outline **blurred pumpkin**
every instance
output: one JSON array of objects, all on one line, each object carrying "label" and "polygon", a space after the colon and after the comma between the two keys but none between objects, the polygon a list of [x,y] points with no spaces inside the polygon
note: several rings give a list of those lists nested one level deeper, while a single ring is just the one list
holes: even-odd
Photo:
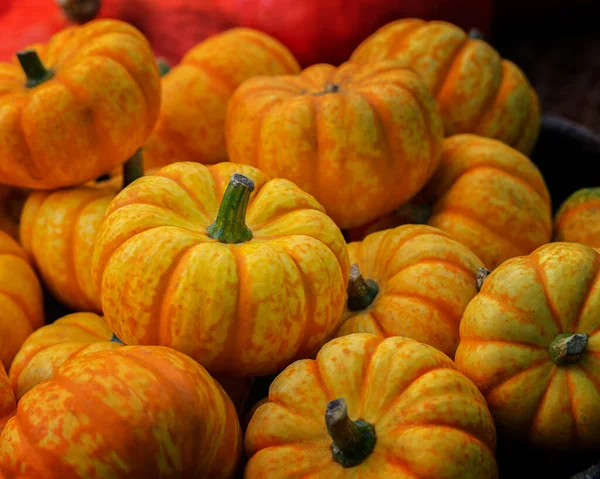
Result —
[{"label": "blurred pumpkin", "polygon": [[268,401],[258,407],[249,423],[245,438],[245,449],[250,459],[245,472],[245,479],[263,478],[280,479],[293,477],[378,478],[418,477],[455,479],[473,478],[490,479],[499,477],[494,454],[496,443],[495,427],[482,395],[471,381],[461,373],[447,356],[432,347],[404,337],[381,338],[370,334],[352,334],[329,342],[319,352],[316,360],[302,360],[289,365],[275,380],[269,389]]},{"label": "blurred pumpkin", "polygon": [[315,199],[285,179],[271,179],[253,167],[226,162],[207,167],[198,163],[184,162],[170,165],[140,179],[120,192],[110,205],[96,241],[91,273],[98,288],[105,317],[112,330],[127,344],[161,344],[181,351],[198,361],[212,373],[240,376],[266,375],[280,370],[292,360],[312,354],[331,336],[338,325],[343,307],[349,268],[346,244],[340,231]]},{"label": "blurred pumpkin", "polygon": [[14,357],[25,339],[35,330],[44,325],[44,314],[42,290],[39,282],[28,260],[25,252],[18,243],[5,233],[0,231],[0,362],[9,368]]},{"label": "blurred pumpkin", "polygon": [[294,74],[299,71],[298,63],[286,47],[273,38],[256,30],[235,28],[205,40],[193,48],[185,55],[180,64],[174,67],[162,80],[162,101],[159,119],[144,148],[146,168],[161,167],[177,161],[194,161],[211,164],[227,160],[224,131],[225,119],[228,102],[235,89],[246,79],[259,75]]},{"label": "blurred pumpkin", "polygon": [[41,479],[105,477],[120,479],[161,477],[165,479],[186,478],[233,478],[241,454],[242,434],[234,406],[223,390],[200,365],[185,355],[171,349],[157,346],[125,346],[111,351],[100,351],[75,357],[62,364],[51,379],[38,385],[20,399],[17,413],[8,422],[0,437],[0,468],[10,478],[20,474]]},{"label": "blurred pumpkin", "polygon": [[439,229],[423,225],[405,225],[396,228],[374,233],[366,237],[364,241],[349,243],[348,248],[350,261],[352,265],[348,288],[348,297],[341,325],[336,334],[342,336],[354,333],[371,333],[382,337],[403,336],[431,345],[452,358],[459,341],[459,325],[464,309],[477,292],[476,277],[478,270],[484,266],[481,260],[465,246],[456,241]]},{"label": "blurred pumpkin", "polygon": [[310,67],[297,76],[256,77],[248,80],[237,89],[229,104],[226,122],[227,149],[230,161],[254,166],[274,177],[287,178],[312,195],[324,206],[327,213],[342,229],[359,226],[390,212],[419,191],[438,167],[443,134],[441,121],[435,102],[416,73],[394,61],[389,60],[370,65],[345,64],[338,68],[323,64]]},{"label": "blurred pumpkin", "polygon": [[394,21],[384,26],[363,41],[351,55],[351,61],[360,63],[375,62],[387,59],[394,59],[413,69],[418,73],[437,100],[443,121],[446,136],[462,133],[471,133],[497,139],[528,155],[533,150],[540,128],[540,109],[538,96],[521,70],[512,62],[502,59],[496,50],[483,40],[469,37],[465,31],[451,23],[439,21],[428,21],[413,18]]},{"label": "blurred pumpkin", "polygon": [[578,242],[600,250],[600,187],[593,188],[583,188],[575,192],[566,199],[560,207],[555,216],[554,225],[554,241]]},{"label": "blurred pumpkin", "polygon": [[460,341],[455,361],[459,369],[475,382],[484,395],[500,432],[513,439],[524,440],[547,449],[573,450],[581,447],[596,451],[600,440],[600,263],[600,254],[584,244],[559,242],[541,246],[529,255],[509,259],[492,272],[484,281],[480,292],[466,308],[460,326]]},{"label": "blurred pumpkin", "polygon": [[121,164],[144,144],[151,132],[158,115],[161,94],[158,68],[146,38],[131,25],[115,20],[97,20],[80,27],[68,28],[53,36],[46,45],[36,45],[31,49],[19,52],[13,62],[0,64],[0,108],[0,176],[5,184],[36,189],[51,189],[79,184],[91,180]]},{"label": "blurred pumpkin", "polygon": [[39,383],[52,379],[59,366],[71,358],[101,350],[110,350],[115,349],[123,345],[114,335],[102,317],[92,313],[74,313],[63,317],[33,332],[24,342],[13,360],[9,373],[10,380],[17,400]]},{"label": "blurred pumpkin", "polygon": [[0,435],[7,421],[16,413],[16,403],[15,396],[8,377],[3,366],[2,362],[0,362]]}]

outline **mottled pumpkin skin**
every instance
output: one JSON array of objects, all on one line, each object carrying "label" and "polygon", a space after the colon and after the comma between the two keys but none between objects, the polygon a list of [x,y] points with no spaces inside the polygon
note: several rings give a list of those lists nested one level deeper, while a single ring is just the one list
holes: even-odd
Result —
[{"label": "mottled pumpkin skin", "polygon": [[8,368],[24,340],[35,330],[44,325],[44,316],[42,290],[36,275],[27,259],[26,253],[20,245],[4,232],[0,232],[0,361]]},{"label": "mottled pumpkin skin", "polygon": [[600,250],[600,187],[593,188],[584,188],[577,191],[565,200],[559,209],[555,217],[554,224],[554,241],[578,242]]},{"label": "mottled pumpkin skin", "polygon": [[[279,371],[294,359],[312,354],[332,335],[339,323],[345,299],[349,268],[346,244],[340,231],[316,200],[287,180],[270,178],[253,167],[225,162],[208,167],[198,163],[184,162],[164,167],[153,175],[143,177],[120,192],[110,205],[96,241],[92,266],[94,281],[98,287],[105,317],[112,330],[127,344],[157,344],[172,347],[193,357],[211,372],[239,376],[270,374]],[[206,230],[215,220],[224,191],[232,175],[237,172],[249,177],[255,184],[246,215],[246,223],[253,233],[254,239],[240,244],[223,244],[209,237]]]},{"label": "mottled pumpkin skin", "polygon": [[81,355],[101,350],[111,350],[122,346],[122,343],[111,341],[114,335],[103,318],[93,313],[74,313],[63,317],[48,325],[42,327],[31,334],[24,342],[15,357],[10,368],[9,375],[17,400],[39,383],[51,379],[59,366],[69,359]]},{"label": "mottled pumpkin skin", "polygon": [[375,281],[379,287],[379,291],[372,304],[366,308],[358,311],[350,311],[346,306],[341,326],[335,335],[339,336],[355,333],[372,333],[383,337],[404,336],[428,344],[443,352],[452,358],[459,343],[459,323],[464,310],[476,293],[476,275],[479,268],[483,267],[481,260],[465,246],[461,244],[439,229],[424,225],[407,225],[374,233],[366,237],[364,241],[350,243],[348,247],[350,263],[358,265],[364,278]]},{"label": "mottled pumpkin skin", "polygon": [[[494,453],[496,442],[495,427],[482,395],[471,381],[459,372],[448,357],[430,346],[402,337],[381,338],[371,334],[355,334],[332,340],[323,347],[315,360],[302,360],[289,365],[270,386],[268,401],[257,409],[248,426],[245,438],[245,448],[250,459],[245,472],[245,478],[283,479],[292,477],[316,478],[391,478],[421,477],[447,479],[489,479],[498,477]],[[331,444],[324,421],[324,414],[328,401],[344,397],[351,420],[360,418],[374,425],[377,438],[374,451],[359,465],[346,469],[332,459]]]},{"label": "mottled pumpkin skin", "polygon": [[17,241],[19,238],[19,224],[21,212],[29,192],[29,191],[21,188],[17,188],[6,185],[0,184],[0,231],[4,231]]},{"label": "mottled pumpkin skin", "polygon": [[[443,135],[441,119],[434,100],[417,74],[394,61],[390,60],[370,65],[345,64],[337,68],[324,64],[309,67],[298,76],[258,77],[248,80],[236,90],[229,104],[226,123],[227,150],[231,161],[255,166],[271,176],[287,178],[312,195],[324,206],[328,215],[342,228],[359,226],[390,212],[418,192],[431,176],[438,165]],[[326,91],[337,87],[339,91]]]},{"label": "mottled pumpkin skin", "polygon": [[99,296],[91,275],[91,263],[96,236],[109,204],[119,190],[117,186],[108,181],[106,187],[81,186],[77,188],[32,192],[25,203],[22,213],[20,227],[20,235],[21,243],[32,260],[44,283],[53,296],[70,308],[76,311],[102,312]]},{"label": "mottled pumpkin skin", "polygon": [[25,76],[16,59],[10,64],[0,64],[0,178],[7,184],[38,189],[51,189],[79,184],[92,179],[125,162],[148,138],[157,119],[161,96],[159,72],[151,49],[145,37],[131,25],[117,20],[97,20],[80,27],[67,28],[53,36],[46,45],[35,45],[36,49],[44,65],[55,72],[53,78],[33,88],[25,87]]},{"label": "mottled pumpkin skin", "polygon": [[235,89],[246,79],[259,75],[296,74],[300,69],[297,61],[286,47],[270,35],[249,28],[235,28],[210,37],[191,49],[173,69],[162,80],[162,92],[163,100],[158,121],[144,148],[146,168],[161,167],[177,161],[193,161],[210,164],[227,160],[224,127],[228,102]]},{"label": "mottled pumpkin skin", "polygon": [[187,356],[171,349],[158,346],[126,346],[112,351],[101,351],[76,357],[65,362],[56,372],[53,379],[40,384],[20,399],[16,415],[9,420],[0,438],[0,467],[9,478],[20,472],[41,479],[107,477],[116,479],[169,478],[232,478],[242,449],[242,435],[235,408],[223,390],[200,365]]},{"label": "mottled pumpkin skin", "polygon": [[538,96],[521,70],[512,62],[502,59],[496,50],[482,40],[469,38],[463,30],[452,24],[440,21],[426,21],[418,19],[404,19],[387,24],[362,42],[351,55],[351,61],[362,63],[392,58],[417,71],[436,99],[443,119],[446,136],[462,133],[471,133],[497,139],[527,154],[531,153],[538,137],[540,126],[540,109]]},{"label": "mottled pumpkin skin", "polygon": [[0,361],[0,433],[1,433],[8,419],[14,415],[16,411],[16,403],[15,396],[8,377],[3,365]]},{"label": "mottled pumpkin skin", "polygon": [[[600,276],[600,254],[582,244],[561,242],[544,245],[529,255],[510,259],[486,277],[480,292],[466,308],[460,327],[460,341],[455,360],[460,370],[475,382],[485,396],[499,431],[547,448],[597,447],[600,442]],[[588,345],[578,363],[566,366],[556,366],[549,357],[549,345],[559,333],[583,333],[589,335]]]},{"label": "mottled pumpkin skin", "polygon": [[440,166],[425,189],[419,196],[432,202],[432,214],[427,223],[446,231],[457,240],[469,247],[483,262],[488,269],[493,269],[508,258],[528,254],[538,247],[550,241],[552,232],[552,222],[549,192],[538,168],[526,157],[514,149],[496,140],[467,134],[450,137],[445,140]]}]

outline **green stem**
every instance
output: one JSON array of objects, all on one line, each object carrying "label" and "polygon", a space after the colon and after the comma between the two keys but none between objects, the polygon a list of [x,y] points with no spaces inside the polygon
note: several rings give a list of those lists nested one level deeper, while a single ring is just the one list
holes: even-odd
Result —
[{"label": "green stem", "polygon": [[239,173],[235,173],[231,178],[223,197],[217,217],[214,223],[209,226],[207,230],[208,236],[222,243],[233,244],[246,242],[253,238],[252,232],[247,226],[245,222],[246,213],[249,200],[251,194],[254,190],[254,184],[251,179]]},{"label": "green stem", "polygon": [[113,335],[111,339],[110,338],[110,342],[118,343],[124,345],[124,344],[113,332]]},{"label": "green stem", "polygon": [[347,293],[348,297],[347,302],[347,306],[350,311],[357,311],[365,309],[372,304],[379,291],[379,285],[374,281],[369,279],[367,280],[364,279],[357,264],[351,264],[349,283],[347,289]]},{"label": "green stem", "polygon": [[344,398],[339,398],[328,403],[325,415],[325,420],[327,429],[332,441],[331,449],[333,459],[345,468],[352,467],[358,465],[368,456],[373,452],[376,442],[376,435],[374,426],[361,419],[353,421],[349,418],[346,404]]},{"label": "green stem", "polygon": [[471,28],[468,33],[469,40],[470,39],[475,39],[484,40],[484,36],[482,32],[479,29],[475,28]]},{"label": "green stem", "polygon": [[556,337],[549,347],[549,353],[550,357],[555,364],[560,366],[577,363],[580,359],[586,348],[588,343],[588,334],[573,333],[563,333],[556,336]]},{"label": "green stem", "polygon": [[491,271],[483,267],[482,267],[478,269],[476,276],[476,287],[478,291],[480,291],[486,278],[488,277],[491,272]]},{"label": "green stem", "polygon": [[163,58],[157,58],[156,61],[159,71],[161,77],[163,77],[170,72],[171,68],[167,61]]},{"label": "green stem", "polygon": [[123,183],[122,188],[124,189],[136,180],[143,176],[144,176],[143,158],[142,149],[140,148],[124,163],[122,167],[123,175]]},{"label": "green stem", "polygon": [[35,50],[24,50],[16,54],[18,60],[26,76],[27,81],[26,84],[27,88],[33,88],[50,79],[54,76],[54,72],[50,69],[46,69],[42,63],[40,58]]}]

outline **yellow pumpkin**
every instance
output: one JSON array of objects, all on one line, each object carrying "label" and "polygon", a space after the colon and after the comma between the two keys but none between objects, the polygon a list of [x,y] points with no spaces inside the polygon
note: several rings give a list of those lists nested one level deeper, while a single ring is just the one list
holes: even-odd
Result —
[{"label": "yellow pumpkin", "polygon": [[554,240],[559,241],[578,242],[593,247],[600,252],[600,187],[593,188],[583,188],[575,192],[564,201],[557,212],[554,221]]}]

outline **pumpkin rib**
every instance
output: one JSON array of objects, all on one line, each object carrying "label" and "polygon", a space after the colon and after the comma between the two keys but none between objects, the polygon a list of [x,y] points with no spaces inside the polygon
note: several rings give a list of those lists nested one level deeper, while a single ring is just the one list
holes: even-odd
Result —
[{"label": "pumpkin rib", "polygon": [[360,386],[357,403],[359,404],[360,408],[358,412],[358,418],[362,418],[364,414],[365,394],[371,385],[373,374],[374,363],[373,359],[384,341],[378,338],[379,340],[376,346],[368,351],[366,361],[363,362],[361,373],[363,379]]},{"label": "pumpkin rib", "polygon": [[594,255],[594,260],[596,264],[596,272],[593,278],[591,279],[587,289],[581,301],[579,310],[576,316],[574,327],[574,331],[578,331],[581,321],[583,313],[584,314],[586,306],[592,295],[595,289],[596,284],[600,281],[600,255]]},{"label": "pumpkin rib", "polygon": [[[524,322],[528,324],[532,324],[530,318],[530,314],[524,311],[511,302],[507,301],[501,296],[495,293],[489,292],[483,289],[486,286],[484,281],[484,285],[480,294],[488,299],[490,299],[496,303],[501,304],[503,309],[507,309],[519,316],[520,318],[525,320]],[[473,337],[470,333],[468,337]]]},{"label": "pumpkin rib", "polygon": [[[406,19],[411,22],[411,25],[405,29],[399,37],[395,39],[394,46],[395,48],[391,51],[394,55],[403,49],[407,41],[411,35],[419,29],[426,26],[426,21],[419,19],[416,18],[412,19]],[[396,22],[392,22],[382,27],[379,31],[374,32],[376,33],[380,32],[385,33],[389,30],[394,30]]]},{"label": "pumpkin rib", "polygon": [[437,264],[443,265],[450,269],[452,269],[457,272],[459,272],[470,280],[474,281],[476,280],[475,276],[472,271],[468,269],[461,264],[452,262],[453,261],[433,257],[435,258],[418,258],[417,262],[413,262],[406,264],[402,266],[386,280],[388,282],[392,280],[401,273],[408,269],[412,267],[422,265],[422,264],[439,265]]},{"label": "pumpkin rib", "polygon": [[530,349],[547,349],[547,347],[526,341],[516,340],[484,339],[470,334],[468,339],[462,339],[460,343],[467,344],[507,344],[514,345]]},{"label": "pumpkin rib", "polygon": [[436,101],[438,101],[438,97],[443,90],[446,82],[449,76],[450,71],[454,68],[456,63],[460,56],[464,53],[464,49],[469,45],[469,39],[465,34],[462,43],[458,44],[456,50],[449,55],[446,63],[439,71],[435,85],[432,86],[431,91]]},{"label": "pumpkin rib", "polygon": [[372,320],[375,327],[375,330],[383,337],[387,336],[388,335],[387,330],[385,330],[382,326],[380,321],[377,315],[371,307],[368,311],[368,315]]},{"label": "pumpkin rib", "polygon": [[[530,125],[532,117],[537,111],[536,104],[538,100],[536,95],[528,95],[529,102],[529,106],[527,114],[523,117],[519,126],[517,136],[511,144],[516,148],[522,143],[525,137],[529,132],[526,126]],[[503,65],[505,61],[507,60],[503,60]]]},{"label": "pumpkin rib", "polygon": [[324,379],[324,376],[322,372],[318,353],[315,362],[315,376],[324,394],[327,399],[333,399],[333,395],[332,392],[327,385]]},{"label": "pumpkin rib", "polygon": [[574,398],[574,386],[572,376],[572,370],[566,368],[565,373],[565,379],[572,417],[573,417],[572,437],[574,442],[578,443],[580,435],[578,428],[579,416],[576,405],[576,402]]},{"label": "pumpkin rib", "polygon": [[27,320],[29,325],[33,330],[35,327],[36,321],[33,319],[34,313],[28,309],[27,303],[23,302],[14,295],[5,291],[0,291],[0,295],[6,298],[13,303],[16,307],[22,311]]},{"label": "pumpkin rib", "polygon": [[[547,384],[538,404],[535,412],[532,416],[532,422],[529,428],[529,434],[531,434],[536,426],[538,420],[538,416],[540,415],[545,404],[547,400],[549,392],[551,388],[557,372],[557,368],[555,365],[548,379]],[[545,359],[545,363],[549,360]]]},{"label": "pumpkin rib", "polygon": [[556,222],[556,226],[563,226],[566,221],[571,218],[571,216],[590,208],[596,208],[600,209],[600,199],[585,202],[572,207],[567,210],[559,211],[557,214],[558,221]]},{"label": "pumpkin rib", "polygon": [[498,382],[492,385],[488,385],[484,394],[487,396],[491,396],[495,391],[497,389],[503,386],[507,383],[514,380],[518,376],[531,372],[536,369],[540,367],[544,367],[548,361],[548,357],[543,357],[531,362],[529,366],[514,373],[505,377],[497,378]]},{"label": "pumpkin rib", "polygon": [[[270,53],[272,57],[276,58],[277,62],[282,65],[285,65],[287,71],[297,71],[300,67],[294,56],[290,54],[286,50],[282,49],[282,45],[277,42],[269,42],[265,41],[265,38],[258,34],[259,32],[252,29],[246,28],[240,32],[245,39],[250,42],[263,48]],[[292,62],[287,60],[295,60]]]},{"label": "pumpkin rib", "polygon": [[[262,106],[254,115],[254,121],[252,126],[253,130],[254,138],[258,139],[262,139],[262,131],[267,113],[271,111],[274,107],[280,103],[277,99],[269,102]],[[257,141],[256,146],[253,151],[254,157],[252,163],[246,163],[252,165],[259,170],[263,171],[261,164],[262,141]]]},{"label": "pumpkin rib", "polygon": [[217,84],[223,87],[223,93],[230,95],[236,88],[235,82],[231,79],[227,78],[224,74],[195,58],[185,60],[182,66],[189,66],[195,68],[201,72],[215,80]]},{"label": "pumpkin rib", "polygon": [[[600,379],[597,379],[589,369],[584,365],[580,363],[578,366],[579,368],[590,382],[595,388],[600,396]],[[589,351],[588,349],[587,354],[591,354],[597,356],[600,360],[600,352],[596,351]]]},{"label": "pumpkin rib", "polygon": [[[319,211],[311,208],[307,207],[305,208],[301,208],[291,211],[287,210],[283,210],[275,213],[267,218],[262,222],[256,224],[248,225],[253,232],[258,232],[264,228],[270,225],[274,222],[280,220],[288,215],[295,214],[306,211],[318,212]],[[283,238],[293,236],[291,235],[285,235],[281,236],[277,235],[265,236],[261,235],[259,240],[270,238]],[[249,209],[252,207],[253,199],[251,198],[248,208]],[[321,243],[323,242],[319,240]]]},{"label": "pumpkin rib", "polygon": [[[456,319],[457,315],[452,313],[446,305],[441,305],[424,295],[413,293],[393,292],[385,291],[386,296],[405,298],[415,300],[426,305],[440,313],[440,316],[443,322],[450,326],[449,330],[454,330],[460,321],[460,314],[457,322]],[[458,340],[458,331],[455,332],[456,339]]]},{"label": "pumpkin rib", "polygon": [[553,320],[557,327],[558,333],[564,333],[564,331],[560,319],[560,315],[552,299],[549,294],[547,279],[540,265],[536,256],[532,255],[527,257],[527,261],[532,267],[537,277],[542,288],[547,306]]},{"label": "pumpkin rib", "polygon": [[39,172],[39,166],[36,162],[32,154],[33,150],[29,142],[29,137],[25,133],[24,112],[25,108],[30,102],[28,102],[26,97],[22,97],[14,106],[17,111],[18,118],[16,122],[19,126],[17,130],[12,133],[18,135],[19,139],[18,143],[24,147],[24,152],[20,160],[28,174],[33,178],[37,180],[41,179]]},{"label": "pumpkin rib", "polygon": [[[154,176],[158,176],[162,178],[166,178],[176,184],[189,198],[193,200],[195,207],[201,211],[205,216],[209,217],[210,215],[195,193],[186,186],[176,177],[172,176],[165,172],[164,168],[154,173],[153,177]],[[213,175],[213,182],[216,181]],[[122,206],[120,204],[119,208]]]},{"label": "pumpkin rib", "polygon": [[[492,92],[488,96],[480,107],[480,111],[472,118],[470,123],[465,130],[468,131],[476,131],[479,127],[493,111],[493,107],[500,99],[502,90],[502,86],[506,77],[505,68],[505,60],[500,60],[499,79],[497,86],[494,87]],[[513,141],[506,144],[512,147],[518,142]],[[522,130],[524,130],[524,125],[522,124],[518,134],[522,134]],[[525,120],[528,119],[526,115]]]}]

